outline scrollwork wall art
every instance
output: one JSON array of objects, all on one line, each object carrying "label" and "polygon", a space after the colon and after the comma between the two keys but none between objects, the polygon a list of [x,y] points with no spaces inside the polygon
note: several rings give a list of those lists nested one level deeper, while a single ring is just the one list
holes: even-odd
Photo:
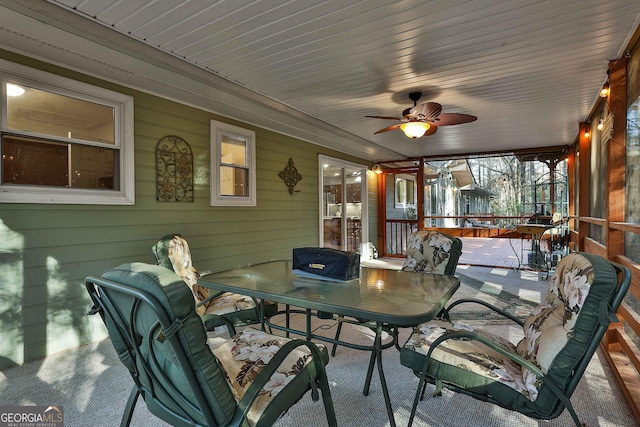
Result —
[{"label": "scrollwork wall art", "polygon": [[155,152],[156,156],[156,179],[157,201],[162,202],[194,202],[193,167],[193,153],[188,143],[180,137],[173,135],[169,135],[160,139],[157,144]]},{"label": "scrollwork wall art", "polygon": [[296,168],[294,164],[293,159],[290,157],[287,165],[278,175],[284,182],[288,189],[290,195],[294,195],[294,192],[299,192],[294,190],[295,185],[303,178],[299,173]]}]

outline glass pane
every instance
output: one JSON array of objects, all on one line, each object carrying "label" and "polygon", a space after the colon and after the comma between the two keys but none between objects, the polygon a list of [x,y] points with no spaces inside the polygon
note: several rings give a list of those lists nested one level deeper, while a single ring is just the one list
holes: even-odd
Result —
[{"label": "glass pane", "polygon": [[408,206],[411,206],[415,208],[416,200],[416,194],[415,175],[405,174],[395,175],[395,207],[404,209]]},{"label": "glass pane", "polygon": [[[640,98],[637,98],[628,108],[627,112],[626,147],[626,182],[625,195],[626,201],[625,206],[626,210],[625,217],[625,221],[631,223],[640,224]],[[636,263],[640,263],[640,235],[633,233],[625,233],[625,255]]]},{"label": "glass pane", "polygon": [[235,135],[223,134],[222,136],[221,151],[221,164],[243,166],[247,166],[246,155],[246,140],[243,139]]},{"label": "glass pane", "polygon": [[2,184],[37,185],[63,187],[68,187],[69,182],[68,175],[68,145],[60,143],[49,143],[16,138],[4,135],[2,141],[2,166],[3,173]]},{"label": "glass pane", "polygon": [[108,189],[116,189],[117,184],[114,180],[115,171],[114,167],[117,163],[117,151],[103,148],[89,146],[75,145],[71,145],[71,159],[72,181],[71,186],[77,188]]},{"label": "glass pane", "polygon": [[[114,181],[117,151],[103,148],[68,144],[46,141],[29,139],[4,135],[2,139],[2,184],[9,184],[101,189],[115,189],[118,183]],[[70,179],[69,168],[73,171]]]},{"label": "glass pane", "polygon": [[344,215],[346,218],[347,233],[346,250],[359,252],[361,240],[361,214],[362,198],[361,192],[363,171],[355,169],[345,168],[346,188],[346,202]]},{"label": "glass pane", "polygon": [[[640,301],[629,291],[624,298],[624,302],[628,304],[633,313],[638,314],[640,311]],[[625,330],[635,344],[640,347],[640,338],[637,333],[635,333],[630,325],[625,321]]]},{"label": "glass pane", "polygon": [[114,144],[114,108],[95,103],[24,86],[7,83],[7,119],[8,128],[20,131],[26,131],[61,137]]},{"label": "glass pane", "polygon": [[327,164],[323,168],[323,237],[324,235],[323,247],[338,249],[342,249],[342,168]]},{"label": "glass pane", "polygon": [[220,171],[220,194],[223,196],[229,196],[248,197],[249,192],[248,185],[248,170],[240,168],[236,168],[228,166],[221,166]]}]

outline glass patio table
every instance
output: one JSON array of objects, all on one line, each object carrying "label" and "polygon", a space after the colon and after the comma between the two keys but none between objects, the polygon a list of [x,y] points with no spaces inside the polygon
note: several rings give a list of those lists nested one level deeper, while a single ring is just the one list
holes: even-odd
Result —
[{"label": "glass patio table", "polygon": [[[460,285],[459,279],[453,276],[364,267],[360,268],[360,277],[349,281],[333,281],[298,275],[292,269],[292,262],[288,260],[279,260],[213,273],[203,274],[199,280],[200,285],[221,291],[236,293],[305,309],[307,317],[306,331],[291,329],[288,320],[285,326],[269,323],[270,327],[305,336],[308,339],[316,339],[355,348],[371,351],[371,357],[363,394],[368,395],[372,372],[376,363],[391,426],[395,424],[381,359],[382,349],[391,345],[382,343],[382,332],[385,327],[407,327],[431,320],[438,314]],[[310,310],[365,320],[374,323],[376,333],[373,346],[362,346],[311,333]],[[263,327],[268,320],[262,316]]]}]

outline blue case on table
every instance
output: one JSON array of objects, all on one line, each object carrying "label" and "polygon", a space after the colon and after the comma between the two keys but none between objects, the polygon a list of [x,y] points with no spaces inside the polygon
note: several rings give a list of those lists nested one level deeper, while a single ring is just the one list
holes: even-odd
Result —
[{"label": "blue case on table", "polygon": [[329,248],[303,247],[293,249],[293,260],[292,267],[294,271],[296,270],[335,280],[348,281],[359,277],[360,259],[360,253],[344,251]]}]

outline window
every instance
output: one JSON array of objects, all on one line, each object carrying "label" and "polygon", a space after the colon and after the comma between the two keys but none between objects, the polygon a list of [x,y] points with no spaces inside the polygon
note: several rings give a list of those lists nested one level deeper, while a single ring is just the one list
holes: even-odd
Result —
[{"label": "window", "polygon": [[25,203],[112,204],[135,204],[133,144],[133,99],[129,96],[12,63],[0,60],[0,81],[2,89],[2,101],[0,105],[0,148],[2,156],[0,164],[0,202]]},{"label": "window", "polygon": [[[640,124],[640,87],[636,84],[632,87],[636,89],[636,93],[629,93],[629,96],[637,95],[632,103],[627,109],[626,150],[626,154],[625,158],[626,162],[625,197],[625,221],[634,224],[640,224],[640,166]],[[640,263],[640,234],[636,231],[626,231],[624,241],[625,246],[624,255],[632,260],[636,263]],[[635,54],[634,57],[639,57],[639,54]]]},{"label": "window", "polygon": [[255,132],[224,123],[211,120],[211,127],[211,206],[256,206],[255,140]]},{"label": "window", "polygon": [[405,208],[409,206],[415,207],[416,203],[417,189],[415,181],[415,176],[404,174],[395,175],[395,208]]}]

